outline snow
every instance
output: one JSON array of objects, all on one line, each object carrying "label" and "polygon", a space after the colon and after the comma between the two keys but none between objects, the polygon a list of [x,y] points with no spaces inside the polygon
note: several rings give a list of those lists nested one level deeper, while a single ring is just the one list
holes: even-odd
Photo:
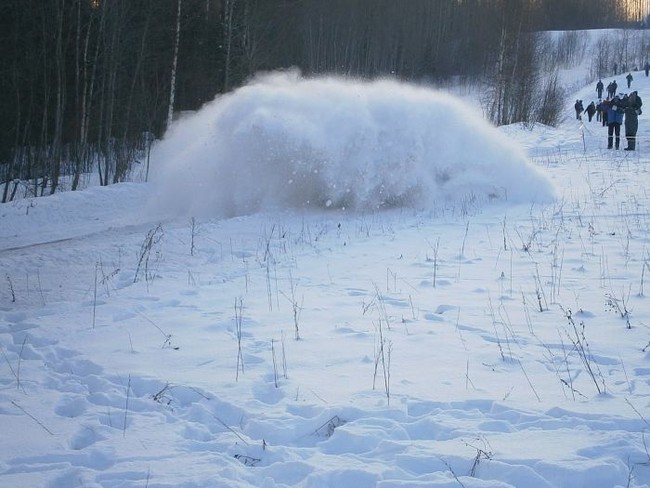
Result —
[{"label": "snow", "polygon": [[[605,130],[597,122],[575,121],[571,99],[590,100],[591,84],[570,95],[560,128],[488,127],[470,106],[450,95],[388,81],[369,83],[332,79],[302,80],[291,72],[265,76],[178,123],[152,155],[153,184],[128,183],[0,205],[0,427],[0,485],[64,487],[535,487],[650,487],[649,421],[650,373],[648,282],[650,126],[641,115],[638,152],[607,151]],[[650,80],[638,71],[632,87],[650,101]]]},{"label": "snow", "polygon": [[365,82],[332,78],[304,79],[295,71],[262,75],[232,94],[219,98],[200,111],[176,123],[165,140],[153,150],[154,171],[160,202],[165,202],[167,210],[188,211],[194,215],[239,215],[271,208],[329,207],[368,210],[399,205],[435,208],[451,199],[474,198],[481,200],[506,196],[511,201],[551,201],[553,196],[552,186],[528,161],[521,148],[484,121],[471,106],[448,94],[388,80]]}]

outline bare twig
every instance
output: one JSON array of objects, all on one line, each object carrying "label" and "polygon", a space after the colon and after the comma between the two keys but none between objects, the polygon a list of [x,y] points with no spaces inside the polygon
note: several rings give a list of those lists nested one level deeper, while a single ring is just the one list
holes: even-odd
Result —
[{"label": "bare twig", "polygon": [[244,373],[244,364],[242,348],[242,314],[243,302],[241,298],[235,300],[235,316],[236,332],[238,347],[237,361],[236,376],[236,381],[238,381],[240,368],[243,375]]},{"label": "bare twig", "polygon": [[125,405],[124,419],[123,426],[123,436],[124,438],[126,434],[127,424],[127,420],[129,404],[130,397],[131,383],[131,376],[130,374],[128,378],[127,387]]},{"label": "bare twig", "polygon": [[218,422],[228,430],[231,432],[241,440],[244,444],[249,445],[249,444],[242,436],[229,426],[216,416],[212,415]]},{"label": "bare twig", "polygon": [[9,274],[6,274],[6,281],[7,281],[11,297],[11,302],[14,303],[16,302],[16,296],[14,286],[11,278]]},{"label": "bare twig", "polygon": [[33,420],[42,428],[48,433],[53,436],[55,435],[51,430],[46,427],[43,423],[31,414],[25,410],[22,406],[18,405],[17,402],[16,402],[12,400],[11,402],[14,406],[20,410],[30,418]]},{"label": "bare twig", "polygon": [[314,430],[313,434],[320,437],[324,437],[328,438],[332,436],[336,428],[340,427],[346,423],[346,421],[342,419],[337,415],[335,415],[326,422]]}]

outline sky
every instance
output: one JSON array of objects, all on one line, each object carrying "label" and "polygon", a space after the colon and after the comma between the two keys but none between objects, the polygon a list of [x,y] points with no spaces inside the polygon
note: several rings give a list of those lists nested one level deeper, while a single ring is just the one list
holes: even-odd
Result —
[{"label": "sky", "polygon": [[[0,205],[0,469],[0,486],[64,488],[183,487],[332,487],[601,488],[650,486],[650,351],[648,282],[650,124],[641,116],[638,152],[607,150],[605,129],[597,121],[576,120],[572,101],[595,97],[595,82],[582,82],[587,65],[563,74],[570,91],[560,127],[489,126],[475,104],[448,93],[387,81],[369,83],[331,78],[304,80],[295,72],[267,74],[177,122],[152,152],[152,182],[95,187]],[[635,71],[632,89],[650,101],[650,79]]]}]

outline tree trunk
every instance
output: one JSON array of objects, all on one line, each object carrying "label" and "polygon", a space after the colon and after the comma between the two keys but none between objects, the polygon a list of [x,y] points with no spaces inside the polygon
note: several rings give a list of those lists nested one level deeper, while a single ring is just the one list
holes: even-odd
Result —
[{"label": "tree trunk", "polygon": [[167,117],[166,127],[168,130],[172,123],[173,118],[174,106],[176,91],[176,80],[178,57],[180,38],[181,17],[182,5],[182,0],[177,0],[177,11],[176,26],[174,48],[171,73],[170,89],[170,93]]},{"label": "tree trunk", "polygon": [[50,194],[54,194],[57,189],[61,172],[61,162],[63,155],[62,147],[63,141],[63,125],[64,109],[66,101],[65,96],[66,62],[65,64],[63,45],[63,34],[65,7],[66,0],[57,0],[57,20],[55,62],[56,84],[56,103],[51,155],[51,173],[50,177],[51,181]]},{"label": "tree trunk", "polygon": [[232,59],[232,48],[234,32],[234,28],[233,24],[234,20],[234,11],[236,0],[225,0],[224,11],[224,36],[225,54],[224,77],[223,91],[226,92],[230,90],[230,78]]}]

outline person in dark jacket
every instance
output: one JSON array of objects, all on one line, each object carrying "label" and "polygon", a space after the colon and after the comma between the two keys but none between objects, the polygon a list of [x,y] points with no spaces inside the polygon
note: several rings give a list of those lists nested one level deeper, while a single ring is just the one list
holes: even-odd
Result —
[{"label": "person in dark jacket", "polygon": [[615,148],[619,150],[620,144],[620,128],[623,121],[624,110],[622,106],[623,102],[619,96],[615,96],[611,101],[608,108],[607,113],[608,139],[608,143],[607,148],[611,150],[614,146],[614,135],[615,137]]},{"label": "person in dark jacket", "polygon": [[642,101],[636,90],[629,95],[624,109],[625,115],[625,136],[627,140],[627,144],[626,151],[632,151],[636,149],[636,136],[638,129],[638,116],[641,112]]},{"label": "person in dark jacket", "polygon": [[583,113],[587,113],[588,117],[588,121],[591,122],[593,117],[596,112],[596,107],[594,101],[592,101],[587,107],[584,111]]},{"label": "person in dark jacket", "polygon": [[627,83],[628,90],[631,86],[631,82],[633,81],[633,77],[630,72],[626,77]]},{"label": "person in dark jacket", "polygon": [[607,114],[609,109],[610,103],[610,101],[611,100],[607,99],[602,101],[600,105],[601,107],[601,117],[602,125],[603,127],[607,126]]},{"label": "person in dark jacket", "polygon": [[598,122],[602,121],[602,111],[603,113],[602,99],[598,99],[598,104],[596,104],[596,119]]},{"label": "person in dark jacket", "polygon": [[644,66],[645,76],[648,77],[650,73],[650,63],[648,62],[646,62]]},{"label": "person in dark jacket", "polygon": [[602,80],[599,80],[596,85],[597,98],[600,99],[602,99],[602,95],[604,87]]},{"label": "person in dark jacket", "polygon": [[616,81],[613,81],[608,84],[607,89],[607,98],[612,99],[616,96],[616,94],[617,86]]},{"label": "person in dark jacket", "polygon": [[575,103],[574,107],[576,114],[576,118],[577,120],[581,120],[581,115],[584,111],[584,107],[582,102],[583,101],[578,99]]}]

